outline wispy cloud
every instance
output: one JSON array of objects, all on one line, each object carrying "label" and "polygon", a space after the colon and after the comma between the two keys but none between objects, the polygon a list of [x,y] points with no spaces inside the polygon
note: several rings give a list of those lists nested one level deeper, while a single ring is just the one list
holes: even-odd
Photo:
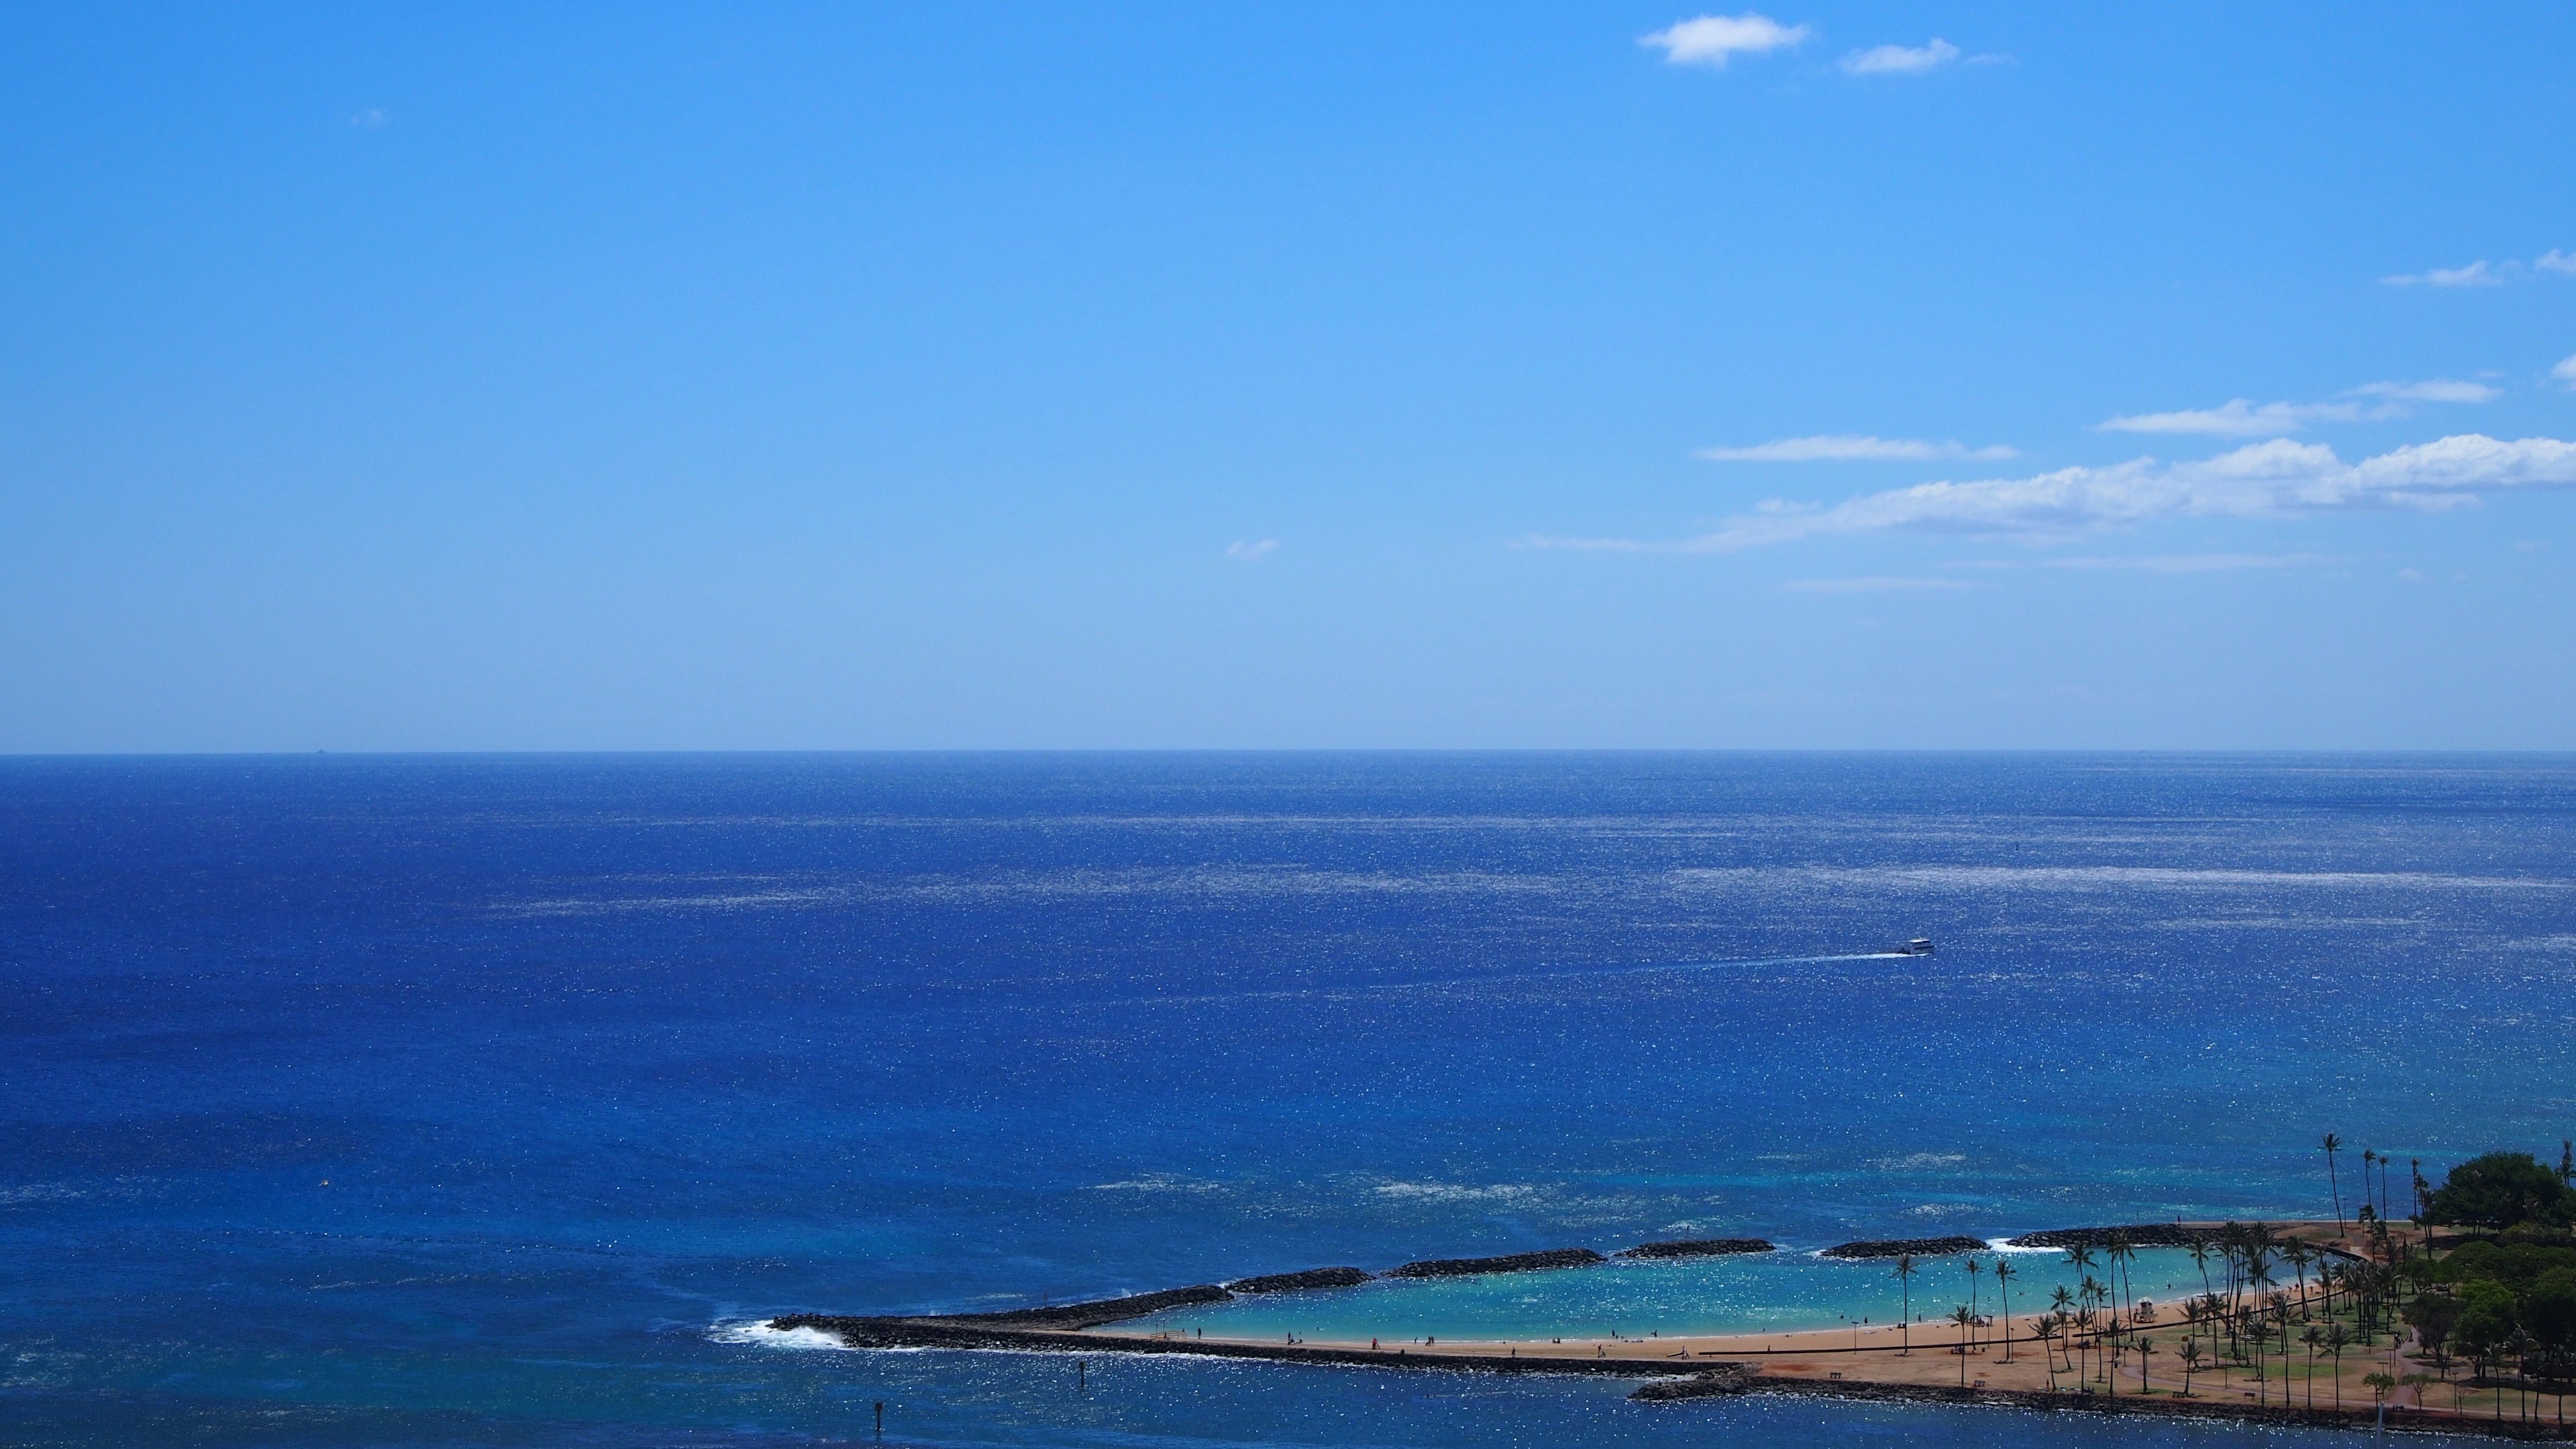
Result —
[{"label": "wispy cloud", "polygon": [[2302,553],[2298,554],[2212,553],[2208,554],[2057,558],[2044,561],[2048,567],[2084,570],[2121,570],[2168,574],[2190,574],[2225,571],[2296,567],[2329,561],[2328,556]]},{"label": "wispy cloud", "polygon": [[2534,271],[2576,277],[2576,255],[2554,248],[2531,261],[2528,269],[2516,259],[2494,264],[2482,259],[2457,268],[2433,268],[2422,272],[2390,275],[2380,279],[2384,284],[2402,286],[2424,286],[2450,288],[2498,286],[2527,279]]},{"label": "wispy cloud", "polygon": [[1808,25],[1785,25],[1765,15],[1749,12],[1736,16],[1705,15],[1675,23],[1663,30],[1641,37],[1639,44],[1664,50],[1668,63],[1701,65],[1722,69],[1735,54],[1756,54],[1796,46],[1810,35]]},{"label": "wispy cloud", "polygon": [[[2275,436],[2301,431],[2312,422],[2359,421],[2409,416],[2414,402],[2483,403],[2502,395],[2499,389],[2483,383],[2449,379],[2434,379],[2416,382],[2377,382],[2346,390],[2341,401],[2310,403],[2275,402],[2256,404],[2240,397],[2215,408],[2116,416],[2096,426],[2105,431],[2233,437]],[[2368,404],[2351,399],[2372,399]]]},{"label": "wispy cloud", "polygon": [[2553,366],[2551,376],[2569,390],[2576,391],[2576,355],[2572,355]]},{"label": "wispy cloud", "polygon": [[2450,379],[2431,379],[2417,382],[2381,382],[2368,384],[2348,390],[2347,395],[2373,397],[2402,402],[2482,403],[2501,397],[2501,390],[2488,384],[2473,381]]},{"label": "wispy cloud", "polygon": [[1836,594],[1929,590],[1960,590],[1978,586],[1958,579],[1935,577],[1849,577],[1791,580],[1780,585],[1785,591]]},{"label": "wispy cloud", "polygon": [[2260,405],[2239,397],[2215,408],[2115,416],[2096,426],[2101,430],[2140,433],[2230,436],[2273,436],[2302,430],[2309,421],[2332,417],[2357,417],[2360,409],[2350,404],[2295,404],[2277,401]]},{"label": "wispy cloud", "polygon": [[1266,538],[1255,541],[1238,540],[1229,544],[1225,551],[1227,557],[1239,561],[1250,562],[1260,560],[1277,549],[1280,541],[1275,538]]},{"label": "wispy cloud", "polygon": [[2388,275],[2381,278],[2383,284],[2404,286],[2419,285],[2435,287],[2476,287],[2502,285],[2515,264],[2507,263],[2503,269],[2494,268],[2488,261],[2482,259],[2458,268],[2434,268],[2420,273]]},{"label": "wispy cloud", "polygon": [[370,108],[355,112],[347,117],[348,124],[359,129],[373,129],[382,127],[390,120],[389,113],[382,109]]},{"label": "wispy cloud", "polygon": [[1885,44],[1847,54],[1840,62],[1841,69],[1852,75],[1902,74],[1924,74],[1956,61],[1963,54],[1958,47],[1937,36],[1921,47]]},{"label": "wispy cloud", "polygon": [[1619,539],[1530,538],[1528,546],[1621,551],[1728,552],[1817,536],[1896,531],[2054,539],[2174,517],[2255,517],[2372,508],[2435,509],[2466,504],[2493,490],[2576,485],[2576,443],[2540,437],[2509,442],[2471,433],[2400,448],[2348,465],[2325,446],[2272,438],[2209,459],[2169,464],[2147,457],[2108,467],[2072,467],[2027,478],[1929,483],[1865,495],[1828,508],[1771,500],[1696,537],[1659,543]]},{"label": "wispy cloud", "polygon": [[1898,461],[1948,459],[2004,460],[2019,456],[2017,449],[2000,445],[1971,448],[1954,440],[1938,442],[1912,439],[1886,439],[1863,435],[1810,435],[1739,447],[1715,447],[1698,450],[1694,456],[1715,461],[1780,462],[1837,461]]}]

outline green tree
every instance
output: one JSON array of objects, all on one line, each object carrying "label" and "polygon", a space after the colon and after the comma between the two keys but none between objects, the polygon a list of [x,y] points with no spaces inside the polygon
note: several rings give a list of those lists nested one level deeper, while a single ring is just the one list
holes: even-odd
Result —
[{"label": "green tree", "polygon": [[2344,1217],[2340,1200],[2339,1181],[2336,1171],[2336,1155],[2343,1144],[2336,1134],[2328,1132],[2323,1137],[2321,1145],[2329,1166],[2330,1188],[2334,1204],[2339,1236],[2344,1229]]},{"label": "green tree", "polygon": [[2454,1167],[2428,1201],[2427,1221],[2439,1224],[2461,1224],[2505,1228],[2532,1220],[2564,1226],[2576,1215],[2576,1190],[2529,1153],[2491,1152]]},{"label": "green tree", "polygon": [[2416,1295],[2401,1311],[2403,1319],[2416,1329],[2420,1339],[2428,1348],[2451,1343],[2461,1308],[2459,1297],[2447,1292],[2429,1292]]},{"label": "green tree", "polygon": [[2564,1390],[2571,1368],[2576,1368],[2576,1268],[2557,1268],[2541,1275],[2519,1305],[2520,1320],[2547,1356],[2553,1370],[2550,1376],[2558,1386],[2559,1418],[2564,1419]]},{"label": "green tree", "polygon": [[2518,1325],[2513,1292],[2503,1284],[2492,1279],[2477,1279],[2465,1284],[2459,1298],[2459,1309],[2449,1337],[2460,1353],[2481,1364],[2492,1363],[2511,1340]]}]

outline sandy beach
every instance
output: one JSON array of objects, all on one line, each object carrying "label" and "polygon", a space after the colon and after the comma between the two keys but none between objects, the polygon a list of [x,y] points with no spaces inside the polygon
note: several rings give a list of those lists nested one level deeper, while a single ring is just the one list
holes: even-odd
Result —
[{"label": "sandy beach", "polygon": [[[2023,1393],[2183,1397],[2212,1403],[2353,1411],[2374,1408],[2376,1391],[2365,1379],[2378,1372],[2398,1381],[2388,1404],[2433,1414],[2514,1418],[2522,1406],[2511,1389],[2470,1389],[2456,1363],[2448,1380],[2388,1336],[2332,1354],[2297,1345],[2286,1364],[2276,1351],[2261,1367],[2223,1362],[2200,1329],[2204,1355],[2187,1371],[2184,1344],[2194,1333],[2177,1304],[2155,1304],[2132,1331],[2116,1366],[2082,1339],[2045,1341],[2033,1334],[2037,1312],[1990,1316],[1971,1329],[1928,1314],[1913,1324],[1849,1325],[1788,1332],[1522,1338],[1419,1338],[1402,1341],[1297,1336],[1295,1347],[1387,1360],[1392,1367],[1432,1360],[1443,1366],[1559,1363],[1593,1373],[1618,1364],[1640,1375],[1691,1373],[1718,1363],[1748,1363],[1766,1380]],[[1109,1326],[1085,1332],[1109,1349],[1121,1340],[1256,1350],[1288,1343],[1169,1332],[1141,1336]],[[2331,1222],[2268,1223],[2275,1236],[2358,1256],[2365,1243]],[[2555,1424],[2558,1405],[2539,1399],[2543,1413]]]}]

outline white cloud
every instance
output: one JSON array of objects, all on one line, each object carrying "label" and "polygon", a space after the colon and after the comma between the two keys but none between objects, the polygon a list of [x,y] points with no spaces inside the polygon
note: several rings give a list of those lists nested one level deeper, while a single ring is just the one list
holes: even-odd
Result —
[{"label": "white cloud", "polygon": [[1962,52],[1957,46],[1937,37],[1924,46],[1915,47],[1887,44],[1845,55],[1840,64],[1844,72],[1855,75],[1884,74],[1920,74],[1929,72],[1958,59]]},{"label": "white cloud", "polygon": [[2576,275],[2576,255],[2566,254],[2555,248],[2535,260],[2534,265],[2539,269],[2558,273],[2562,275]]},{"label": "white cloud", "polygon": [[2359,416],[2359,408],[2349,404],[2296,404],[2276,402],[2257,405],[2238,397],[2217,408],[2116,416],[2096,426],[2109,431],[2227,436],[2271,436],[2303,430],[2308,421]]},{"label": "white cloud", "polygon": [[1816,435],[1776,440],[1746,447],[1716,447],[1698,450],[1694,456],[1715,461],[1790,462],[1819,461],[1893,461],[1947,459],[2003,460],[2019,456],[2017,449],[2000,445],[1972,449],[1954,440],[1939,442],[1910,439],[1886,439],[1863,435]]},{"label": "white cloud", "polygon": [[2397,402],[2484,403],[2501,396],[2501,390],[2490,385],[2472,381],[2449,379],[2431,379],[2417,382],[2378,382],[2350,389],[2347,395],[2375,397]]},{"label": "white cloud", "polygon": [[[2464,287],[2501,285],[2508,279],[2504,271],[2491,267],[2489,262],[2482,259],[2463,267],[2446,269],[2434,268],[2422,273],[2390,275],[2381,279],[2383,283],[2393,285],[2425,285],[2437,287]],[[2507,270],[2514,265],[2508,262]]]},{"label": "white cloud", "polygon": [[1279,540],[1271,537],[1255,541],[1238,540],[1230,543],[1225,551],[1227,557],[1245,562],[1256,561],[1273,552],[1279,545]]},{"label": "white cloud", "polygon": [[2576,355],[2572,355],[2553,366],[2550,375],[2572,391],[2576,391]]},{"label": "white cloud", "polygon": [[370,108],[353,113],[347,119],[351,126],[363,129],[371,129],[380,128],[388,122],[389,114],[382,109]]},{"label": "white cloud", "polygon": [[1666,29],[1640,38],[1639,44],[1663,49],[1671,64],[1697,64],[1722,69],[1736,53],[1762,53],[1799,44],[1810,34],[1808,25],[1785,26],[1767,16],[1750,12],[1735,17],[1706,15],[1675,23]]},{"label": "white cloud", "polygon": [[2240,397],[2215,408],[2116,416],[2096,426],[2103,431],[2241,437],[2275,436],[2304,430],[2310,422],[2378,420],[2407,416],[2416,402],[2483,403],[2501,395],[2500,389],[2481,383],[2450,379],[2433,379],[2419,382],[2377,382],[2346,390],[2342,397],[2377,399],[2371,407],[2348,401],[2315,403],[2272,402],[2258,405]]},{"label": "white cloud", "polygon": [[2470,433],[2401,448],[2347,465],[2325,446],[2272,438],[2205,460],[2167,464],[2147,457],[2107,467],[2072,467],[2028,478],[1929,483],[1861,496],[1827,508],[1770,500],[1700,536],[1669,543],[1531,538],[1529,546],[1627,551],[1727,552],[1821,535],[1898,531],[2053,539],[2174,517],[2260,517],[2346,509],[2404,507],[2434,509],[2471,503],[2482,493],[2509,488],[2576,485],[2576,444],[2542,437],[2507,442]]}]

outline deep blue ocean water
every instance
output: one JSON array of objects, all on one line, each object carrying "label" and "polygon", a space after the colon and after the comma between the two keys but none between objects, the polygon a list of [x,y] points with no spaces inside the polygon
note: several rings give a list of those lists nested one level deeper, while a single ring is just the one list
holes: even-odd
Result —
[{"label": "deep blue ocean water", "polygon": [[[1079,1396],[1058,1358],[797,1350],[740,1331],[771,1312],[987,1309],[1291,1269],[1703,1235],[1762,1235],[1789,1245],[2168,1218],[2328,1211],[2318,1134],[2385,1152],[2428,1171],[2494,1145],[2551,1152],[2576,1130],[2576,759],[2475,757],[1066,755],[0,760],[0,1441],[29,1444],[794,1444],[865,1439],[870,1402],[889,1403],[888,1443],[950,1445],[2156,1443],[2302,1436],[1958,1410],[1761,1401],[1638,1407],[1619,1383],[1419,1376],[1179,1359],[1102,1358]],[[1550,1276],[1568,1311],[1735,1316],[1723,1292],[1616,1269]],[[1826,1322],[1877,1288],[1816,1289],[1788,1313]],[[1930,961],[1866,955],[1917,933],[1940,941]]]}]

